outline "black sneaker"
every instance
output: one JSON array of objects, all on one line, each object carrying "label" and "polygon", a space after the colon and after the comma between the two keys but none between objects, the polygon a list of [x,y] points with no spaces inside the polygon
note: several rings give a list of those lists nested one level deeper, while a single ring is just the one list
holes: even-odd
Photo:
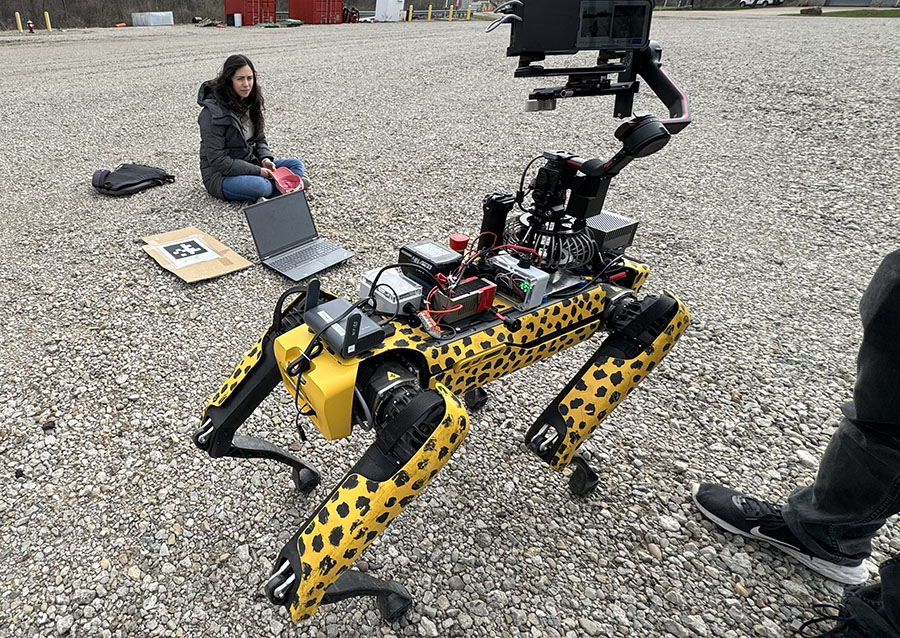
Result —
[{"label": "black sneaker", "polygon": [[803,623],[795,632],[796,636],[804,638],[899,638],[900,634],[893,626],[885,614],[881,585],[875,584],[860,588],[848,588],[845,592],[841,605],[816,604],[812,606],[819,615]]},{"label": "black sneaker", "polygon": [[829,560],[815,556],[799,541],[784,522],[779,505],[744,495],[738,492],[718,485],[704,483],[694,485],[692,489],[693,500],[703,515],[720,527],[732,533],[767,542],[789,555],[802,564],[828,578],[846,584],[862,584],[868,579],[868,571],[861,561],[854,565],[840,565]]}]

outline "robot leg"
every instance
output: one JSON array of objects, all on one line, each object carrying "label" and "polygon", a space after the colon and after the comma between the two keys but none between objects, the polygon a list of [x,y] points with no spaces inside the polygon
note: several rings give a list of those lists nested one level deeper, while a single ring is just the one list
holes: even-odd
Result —
[{"label": "robot leg", "polygon": [[203,412],[200,428],[194,432],[192,439],[195,445],[214,458],[226,456],[241,458],[265,458],[274,460],[292,467],[294,482],[301,492],[310,492],[319,482],[319,474],[315,467],[267,441],[251,436],[235,435],[238,429],[272,390],[281,382],[281,376],[273,349],[273,341],[280,333],[296,326],[302,321],[303,294],[300,294],[272,326],[267,329],[255,344],[251,347],[232,373],[220,387]]},{"label": "robot leg", "polygon": [[[639,302],[630,296],[618,295],[618,301],[614,301],[608,322],[612,330],[596,352],[559,394],[530,428],[525,440],[528,447],[555,469],[562,470],[572,461],[579,447],[611,412],[657,365],[687,328],[690,320],[688,310],[680,300],[670,296],[648,297]],[[584,471],[583,462],[575,469]]]},{"label": "robot leg", "polygon": [[276,560],[272,576],[266,586],[267,596],[273,604],[286,606],[295,622],[305,621],[315,613],[320,603],[334,602],[351,596],[378,595],[381,611],[389,619],[403,613],[410,602],[408,593],[401,587],[347,569],[387,526],[424,488],[444,465],[466,436],[469,424],[468,416],[460,400],[439,384],[435,390],[420,391],[379,431],[375,442],[283,548]]}]

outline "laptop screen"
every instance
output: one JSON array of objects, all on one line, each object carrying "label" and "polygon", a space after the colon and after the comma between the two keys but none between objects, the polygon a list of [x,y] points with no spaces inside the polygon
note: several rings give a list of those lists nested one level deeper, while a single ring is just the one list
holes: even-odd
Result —
[{"label": "laptop screen", "polygon": [[304,191],[297,191],[246,207],[244,211],[260,257],[264,259],[314,239],[318,236]]}]

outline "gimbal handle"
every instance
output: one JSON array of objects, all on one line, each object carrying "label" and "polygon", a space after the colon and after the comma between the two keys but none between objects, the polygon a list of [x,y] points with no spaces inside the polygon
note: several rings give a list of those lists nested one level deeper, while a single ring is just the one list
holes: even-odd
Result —
[{"label": "gimbal handle", "polygon": [[685,94],[675,83],[661,67],[662,49],[657,42],[651,41],[645,50],[635,52],[635,71],[647,84],[654,93],[669,110],[670,119],[660,120],[670,133],[676,134],[691,123],[688,99]]}]

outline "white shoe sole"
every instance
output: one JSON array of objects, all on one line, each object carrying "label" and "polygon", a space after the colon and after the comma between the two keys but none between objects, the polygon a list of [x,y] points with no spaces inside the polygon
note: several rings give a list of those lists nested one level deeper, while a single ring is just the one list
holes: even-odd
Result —
[{"label": "white shoe sole", "polygon": [[700,485],[695,483],[692,487],[692,499],[704,516],[726,531],[758,541],[765,542],[790,556],[808,568],[832,580],[849,585],[856,585],[865,583],[869,577],[869,571],[863,563],[857,566],[843,566],[802,552],[775,540],[754,535],[741,530],[714,515],[697,501],[697,495]]}]

